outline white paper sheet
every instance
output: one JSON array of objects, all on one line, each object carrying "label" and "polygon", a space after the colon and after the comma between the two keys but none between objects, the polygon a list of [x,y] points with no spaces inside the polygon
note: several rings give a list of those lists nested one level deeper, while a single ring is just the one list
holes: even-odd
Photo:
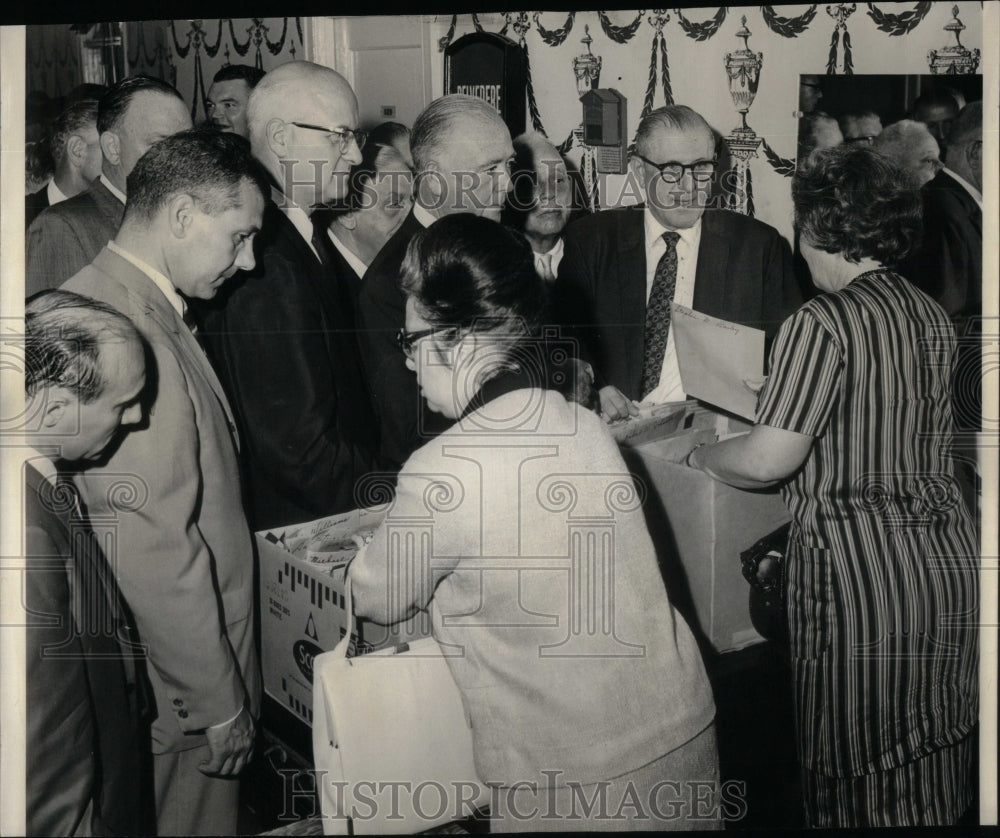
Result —
[{"label": "white paper sheet", "polygon": [[763,379],[764,334],[761,330],[718,319],[674,303],[671,315],[671,326],[674,336],[681,379],[685,393],[709,404],[750,420],[754,418],[757,402],[756,392],[746,382],[759,382]]}]

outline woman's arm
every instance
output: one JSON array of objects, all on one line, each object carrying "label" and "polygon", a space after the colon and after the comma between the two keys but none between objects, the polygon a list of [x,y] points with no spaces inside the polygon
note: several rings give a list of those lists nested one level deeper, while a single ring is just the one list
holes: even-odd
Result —
[{"label": "woman's arm", "polygon": [[715,479],[738,488],[751,489],[764,488],[782,481],[793,474],[805,461],[812,447],[814,437],[766,425],[758,424],[747,434],[693,450],[689,456],[688,464],[704,471]]},{"label": "woman's arm", "polygon": [[383,522],[353,560],[348,568],[357,615],[387,626],[405,620],[415,612],[426,608],[439,581],[454,569],[459,557],[445,548],[461,539],[464,531],[462,513],[469,514],[465,508],[443,509],[434,504],[435,493],[455,492],[447,486],[462,482],[442,469],[437,462],[417,452],[400,474],[396,487],[396,494]]}]

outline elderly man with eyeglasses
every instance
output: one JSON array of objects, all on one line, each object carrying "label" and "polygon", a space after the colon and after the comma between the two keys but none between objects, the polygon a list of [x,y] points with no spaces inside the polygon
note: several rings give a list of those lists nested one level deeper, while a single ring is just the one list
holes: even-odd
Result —
[{"label": "elderly man with eyeglasses", "polygon": [[275,68],[252,90],[247,109],[252,152],[271,177],[272,189],[258,241],[256,268],[234,279],[230,288],[204,312],[203,333],[207,348],[236,412],[244,440],[248,508],[255,529],[298,523],[356,508],[355,487],[359,478],[383,466],[378,457],[378,427],[368,394],[357,343],[350,284],[358,281],[330,238],[326,218],[316,208],[347,196],[351,168],[361,161],[366,135],[360,130],[357,98],[348,83],[335,70],[298,60]]},{"label": "elderly man with eyeglasses", "polygon": [[712,316],[764,329],[769,338],[801,302],[788,243],[770,226],[744,215],[715,208],[719,196],[713,192],[718,162],[716,135],[706,121],[688,106],[670,105],[651,112],[640,122],[629,166],[630,183],[644,199],[644,205],[604,210],[567,227],[565,254],[555,286],[554,312],[580,340],[582,357],[591,364],[604,418],[610,422],[636,414],[640,405],[684,400],[673,337],[669,328],[671,306],[676,302]]}]

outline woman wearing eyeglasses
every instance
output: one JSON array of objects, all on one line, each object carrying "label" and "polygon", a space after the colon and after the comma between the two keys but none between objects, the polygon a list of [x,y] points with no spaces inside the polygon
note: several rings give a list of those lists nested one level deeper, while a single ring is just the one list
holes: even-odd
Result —
[{"label": "woman wearing eyeglasses", "polygon": [[974,791],[974,731],[978,709],[978,554],[975,530],[953,474],[950,379],[956,338],[945,311],[892,269],[920,235],[921,205],[904,172],[869,148],[858,144],[825,150],[793,182],[796,224],[814,281],[825,293],[811,300],[782,325],[771,354],[771,374],[760,395],[755,427],[749,434],[691,451],[688,463],[733,486],[752,489],[778,484],[793,519],[787,554],[787,599],[796,728],[807,817],[811,826],[840,828],[953,824],[969,805]]},{"label": "woman wearing eyeglasses", "polygon": [[[456,423],[412,455],[399,474],[396,497],[381,528],[349,568],[358,613],[382,623],[399,621],[418,609],[430,609],[437,641],[463,651],[447,660],[471,718],[476,762],[481,781],[499,785],[491,814],[495,831],[591,829],[685,829],[719,827],[718,770],[712,694],[693,635],[668,601],[633,480],[601,418],[552,390],[546,359],[560,352],[554,341],[537,337],[546,304],[544,284],[535,271],[531,248],[523,237],[487,219],[465,214],[443,217],[413,239],[405,259],[406,328],[400,340],[427,404]],[[413,522],[415,543],[431,527],[413,573],[397,577],[393,551],[406,542],[406,522]],[[589,809],[581,803],[599,793],[606,802]],[[697,780],[706,798],[696,819]]]}]

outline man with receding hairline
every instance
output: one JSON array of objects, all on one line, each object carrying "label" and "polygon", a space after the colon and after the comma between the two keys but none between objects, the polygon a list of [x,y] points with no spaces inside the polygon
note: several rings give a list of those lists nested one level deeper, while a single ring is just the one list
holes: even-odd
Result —
[{"label": "man with receding hairline", "polygon": [[243,273],[205,313],[204,330],[207,345],[237,414],[245,441],[249,505],[256,530],[298,523],[356,508],[355,485],[362,476],[379,469],[377,428],[362,371],[353,318],[353,296],[326,227],[315,208],[346,196],[350,169],[360,161],[366,133],[360,131],[357,99],[344,78],[329,68],[302,60],[280,65],[261,80],[250,96],[248,115],[252,151],[272,181],[254,270]]},{"label": "man with receding hairline", "polygon": [[541,133],[528,131],[514,139],[515,161],[512,174],[513,194],[508,200],[505,220],[523,233],[531,245],[537,270],[540,276],[548,282],[554,281],[564,253],[563,233],[573,208],[573,186],[564,160],[553,144]]},{"label": "man with receding hairline", "polygon": [[81,513],[65,469],[85,468],[101,459],[122,434],[142,420],[142,396],[146,381],[143,344],[135,326],[118,312],[97,301],[66,292],[49,290],[33,297],[25,307],[25,433],[28,457],[24,465],[24,548],[23,603],[33,617],[25,628],[26,700],[26,835],[132,835],[151,829],[141,775],[136,674],[120,600],[111,567]]},{"label": "man with receding hairline", "polygon": [[191,127],[191,118],[179,93],[167,83],[151,77],[139,75],[124,79],[105,93],[98,102],[97,127],[103,160],[100,174],[84,192],[45,210],[36,218],[27,231],[25,272],[25,289],[28,296],[46,288],[55,288],[89,263],[116,233],[121,222],[125,206],[126,179],[139,158],[156,141]]},{"label": "man with receding hairline", "polygon": [[[189,299],[211,299],[236,271],[254,266],[253,241],[261,226],[266,186],[243,138],[213,130],[191,130],[158,141],[135,165],[128,177],[128,202],[120,230],[89,266],[64,283],[64,288],[103,301],[132,319],[151,350],[150,378],[155,382],[147,425],[128,435],[105,466],[80,474],[76,480],[92,523],[109,527],[106,537],[114,544],[120,587],[135,619],[140,642],[146,647],[156,712],[150,732],[158,834],[164,835],[235,834],[240,774],[251,754],[260,699],[260,677],[254,642],[254,563],[251,533],[243,510],[237,456],[239,441],[228,401],[189,324]],[[132,492],[110,490],[124,479]]]},{"label": "man with receding hairline", "polygon": [[904,119],[886,126],[883,130],[873,141],[872,146],[876,151],[890,159],[907,174],[914,188],[918,189],[933,179],[941,167],[938,143],[924,123]]},{"label": "man with receding hairline", "polygon": [[405,356],[395,340],[405,321],[405,297],[400,287],[401,267],[408,244],[415,234],[441,217],[455,213],[468,212],[498,221],[511,185],[510,171],[514,156],[510,132],[497,111],[483,100],[462,94],[450,94],[433,101],[418,116],[412,128],[410,142],[416,178],[414,205],[410,214],[377,255],[365,275],[359,298],[362,356],[381,426],[381,454],[388,460],[400,466],[415,449],[447,426],[441,416],[428,410],[420,394],[414,373],[407,368]]},{"label": "man with receding hairline", "polygon": [[593,366],[602,413],[609,422],[637,414],[639,403],[654,404],[685,400],[670,323],[670,308],[675,302],[712,316],[763,329],[770,337],[801,302],[788,245],[775,229],[750,217],[709,206],[717,161],[715,135],[706,121],[695,111],[683,105],[669,105],[652,112],[640,122],[629,169],[645,200],[644,206],[605,210],[570,225],[566,232],[566,252],[556,281],[553,307],[557,317],[580,336],[585,357]]}]

